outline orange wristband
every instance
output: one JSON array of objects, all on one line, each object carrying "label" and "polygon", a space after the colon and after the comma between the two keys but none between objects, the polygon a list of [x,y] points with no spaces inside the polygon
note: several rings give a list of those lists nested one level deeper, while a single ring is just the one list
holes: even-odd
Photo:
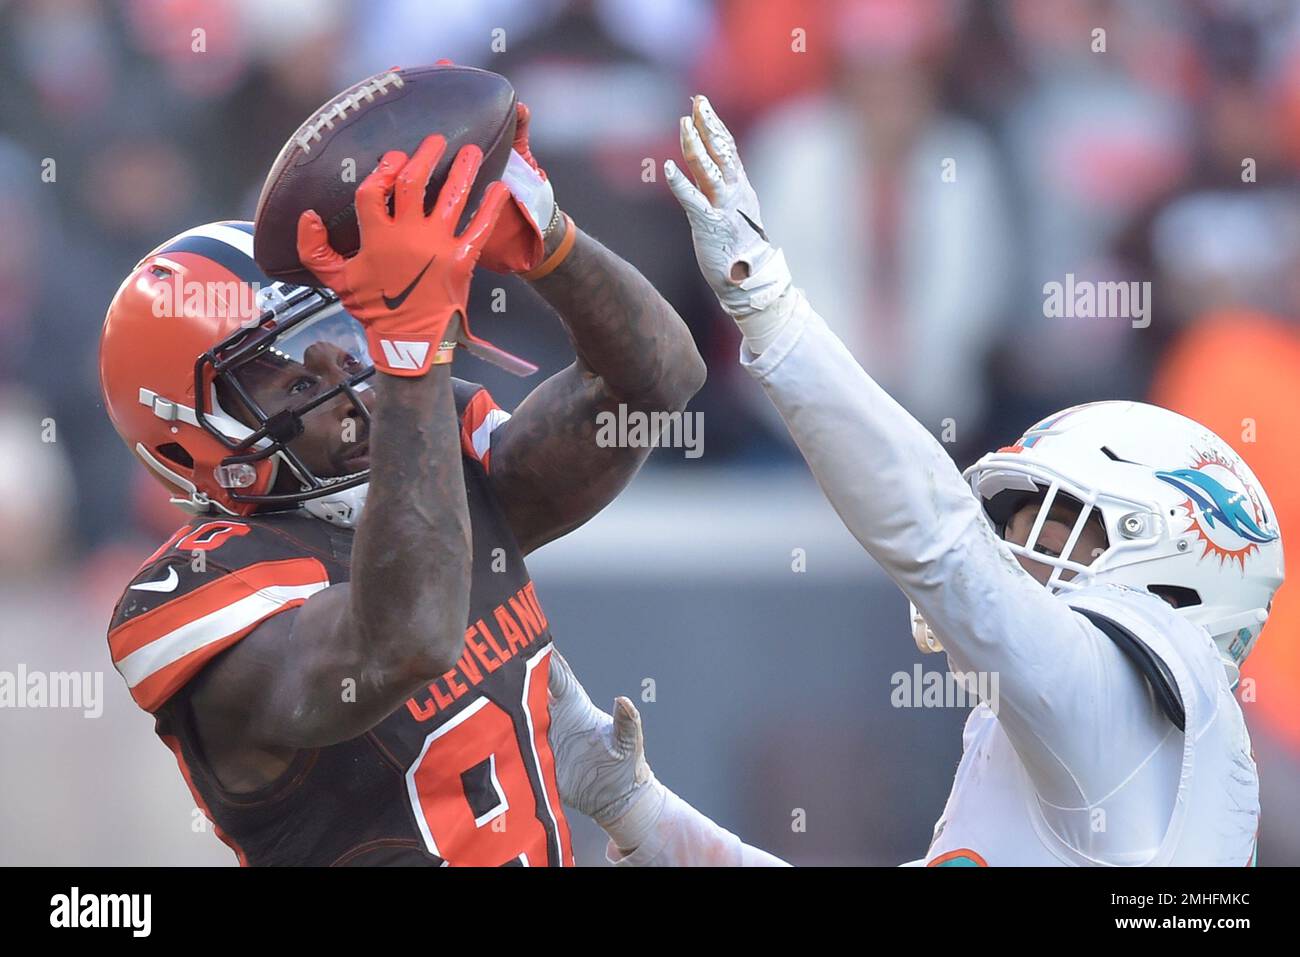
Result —
[{"label": "orange wristband", "polygon": [[562,213],[566,224],[566,234],[557,248],[543,263],[533,270],[519,274],[526,280],[533,281],[541,279],[553,272],[564,260],[574,247],[576,240],[576,227],[568,213]]}]

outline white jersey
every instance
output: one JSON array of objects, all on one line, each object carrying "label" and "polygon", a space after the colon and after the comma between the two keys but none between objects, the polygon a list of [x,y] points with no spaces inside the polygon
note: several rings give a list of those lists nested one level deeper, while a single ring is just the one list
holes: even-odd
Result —
[{"label": "white jersey", "polygon": [[1156,705],[1150,691],[1130,662],[1099,647],[1100,657],[1112,657],[1117,674],[1101,675],[1112,663],[1098,662],[1100,680],[1084,681],[1084,693],[1044,697],[1030,706],[1072,709],[1080,723],[1066,742],[1040,738],[1018,746],[986,703],[971,712],[963,733],[963,756],[947,803],[924,862],[930,866],[1013,865],[1245,865],[1253,860],[1258,814],[1258,782],[1245,725],[1210,636],[1153,595],[1113,585],[1096,585],[1056,600],[1100,613],[1142,639],[1172,671],[1185,712],[1187,733],[1180,732]]},{"label": "white jersey", "polygon": [[[997,712],[984,702],[972,712],[965,727],[963,757],[925,862],[934,865],[1247,865],[1253,858],[1258,820],[1258,780],[1242,715],[1210,635],[1151,594],[1114,585],[1096,585],[1055,596],[1025,572],[985,519],[981,505],[939,443],[868,376],[796,289],[794,315],[777,340],[757,358],[742,347],[741,362],[769,394],[831,503],[848,528],[912,601],[943,644],[953,671],[997,674]],[[1160,709],[1149,682],[1116,644],[1071,605],[1102,614],[1140,639],[1169,670],[1185,712],[1185,734]]]}]

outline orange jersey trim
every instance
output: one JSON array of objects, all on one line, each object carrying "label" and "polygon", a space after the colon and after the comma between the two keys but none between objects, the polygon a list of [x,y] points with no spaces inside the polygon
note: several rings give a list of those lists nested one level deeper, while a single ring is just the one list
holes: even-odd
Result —
[{"label": "orange jersey trim", "polygon": [[[509,418],[493,399],[486,389],[481,389],[470,399],[465,408],[461,424],[461,443],[464,454],[480,462],[486,470],[490,470],[490,434],[492,429]],[[485,433],[479,432],[486,427],[488,431]]]},{"label": "orange jersey trim", "polygon": [[942,854],[926,864],[927,867],[935,867],[942,866],[951,861],[964,859],[979,867],[990,867],[981,855],[970,849],[962,848]]},{"label": "orange jersey trim", "polygon": [[[226,575],[128,621],[110,631],[108,638],[112,661],[127,680],[133,697],[142,708],[151,712],[158,708],[215,656],[251,632],[260,623],[275,614],[302,605],[310,595],[302,592],[326,588],[330,581],[322,563],[312,557],[254,564]],[[139,669],[126,659],[152,647],[160,656],[156,665],[145,664],[148,674],[135,675]],[[166,643],[177,640],[184,629],[191,630],[185,641],[200,644],[168,661]],[[264,600],[236,610],[234,605],[259,597]],[[295,590],[288,598],[283,595],[286,589]]]}]

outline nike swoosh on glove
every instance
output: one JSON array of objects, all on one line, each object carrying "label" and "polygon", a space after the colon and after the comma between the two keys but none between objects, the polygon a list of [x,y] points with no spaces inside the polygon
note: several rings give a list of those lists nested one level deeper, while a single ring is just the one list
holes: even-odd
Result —
[{"label": "nike swoosh on glove", "polygon": [[[473,145],[462,147],[428,216],[423,209],[428,179],[447,148],[445,138],[436,134],[425,138],[410,158],[398,150],[385,153],[375,170],[357,187],[355,201],[361,238],[358,254],[346,259],[330,245],[326,228],[315,210],[304,211],[298,223],[297,245],[301,262],[338,295],[348,312],[365,326],[372,361],[380,371],[397,376],[424,376],[433,365],[450,363],[456,343],[471,339],[465,311],[473,270],[510,194],[499,181],[489,186],[474,217],[459,236],[455,230],[482,161],[481,149]],[[459,316],[459,333],[449,334],[449,326]],[[387,212],[391,193],[393,214]]]}]

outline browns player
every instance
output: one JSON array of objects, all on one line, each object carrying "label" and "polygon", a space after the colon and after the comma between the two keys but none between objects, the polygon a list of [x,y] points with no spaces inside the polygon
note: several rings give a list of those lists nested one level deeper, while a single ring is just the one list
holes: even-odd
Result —
[{"label": "browns player", "polygon": [[[299,224],[300,257],[333,292],[271,283],[251,259],[251,224],[219,223],[188,230],[149,253],[123,283],[109,308],[101,344],[101,378],[108,411],[121,436],[191,518],[140,569],[116,607],[108,637],[114,663],[176,757],[195,799],[243,864],[570,865],[573,860],[548,740],[551,633],[523,561],[525,554],[581,525],[615,497],[641,466],[648,448],[600,448],[594,440],[598,412],[612,409],[680,410],[703,382],[705,368],[681,319],[638,272],[554,211],[550,185],[527,149],[527,110],[520,111],[511,187],[493,183],[464,232],[454,231],[481,158],[475,146],[462,149],[430,215],[422,214],[424,187],[446,144],[436,135],[409,156],[389,152],[356,191],[362,249],[346,261],[330,248],[320,219],[308,212]],[[510,416],[481,388],[449,375],[453,346],[468,339],[465,306],[474,264],[521,273],[556,310],[575,344],[576,362],[539,386]],[[261,284],[255,307],[246,305],[243,284]]]}]

